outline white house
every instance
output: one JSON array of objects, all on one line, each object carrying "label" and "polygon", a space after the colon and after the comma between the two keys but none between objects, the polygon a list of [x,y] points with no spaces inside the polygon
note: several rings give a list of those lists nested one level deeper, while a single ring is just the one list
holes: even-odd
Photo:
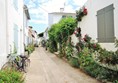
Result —
[{"label": "white house", "polygon": [[87,34],[91,37],[97,42],[101,44],[102,47],[107,49],[108,50],[116,50],[114,45],[114,41],[116,37],[118,40],[118,31],[117,33],[118,29],[118,0],[88,0],[85,5],[84,5],[87,10],[88,14],[82,18],[83,19],[79,22],[78,23],[78,27],[80,27],[82,31],[82,33],[83,37],[86,33]]},{"label": "white house", "polygon": [[51,25],[52,25],[59,22],[62,18],[68,17],[72,17],[75,18],[76,16],[76,14],[74,13],[66,12],[65,13],[64,8],[60,8],[60,12],[56,12],[48,13],[48,29],[47,27],[44,33],[44,37],[47,41],[48,37],[48,31],[50,27],[51,29]]},{"label": "white house", "polygon": [[28,39],[29,41],[28,32],[29,29],[28,22],[30,19],[29,10],[28,12],[28,8],[25,4],[24,6],[23,9],[24,7],[23,17],[23,21],[24,33],[24,45],[26,46],[29,44]]},{"label": "white house", "polygon": [[62,19],[60,18],[71,17],[75,18],[76,14],[74,13],[62,12],[51,12],[53,13],[49,13],[48,16],[48,24],[49,28],[50,28],[52,24],[57,23]]},{"label": "white house", "polygon": [[6,16],[7,10],[7,3],[6,5],[7,1],[6,3],[7,0],[0,0],[0,30],[1,28],[0,37],[0,69],[2,66],[6,61],[7,60],[6,57],[8,53],[8,48],[7,50],[8,43],[7,39],[8,35],[7,30],[8,32],[7,25],[7,14]]},{"label": "white house", "polygon": [[0,0],[0,24],[1,28],[0,37],[0,68],[1,68],[3,64],[7,61],[7,55],[11,53],[17,52],[17,54],[24,54],[24,25],[23,25],[25,21],[23,21],[23,9],[24,3],[23,5],[23,0]]},{"label": "white house", "polygon": [[7,21],[8,29],[8,39],[9,45],[8,43],[9,53],[12,53],[16,51],[18,55],[19,54],[23,54],[24,52],[24,46],[23,42],[24,44],[23,35],[23,7],[24,3],[23,5],[23,0],[18,1],[20,0],[7,0],[7,19],[8,23]]},{"label": "white house", "polygon": [[34,30],[32,30],[32,35],[34,36],[33,39],[33,43],[34,45],[38,45],[38,35],[36,31]]},{"label": "white house", "polygon": [[46,41],[48,38],[48,32],[49,28],[45,28],[47,29],[45,30],[43,36],[45,39]]}]

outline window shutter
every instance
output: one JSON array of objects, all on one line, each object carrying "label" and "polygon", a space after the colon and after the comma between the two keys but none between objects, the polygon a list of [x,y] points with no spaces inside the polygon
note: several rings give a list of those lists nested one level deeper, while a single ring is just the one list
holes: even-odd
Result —
[{"label": "window shutter", "polygon": [[114,42],[114,37],[115,39],[114,34],[114,16],[112,15],[114,15],[113,11],[114,7],[113,9],[113,4],[111,5],[106,7],[102,9],[97,12],[97,20],[98,34],[98,42],[102,43],[105,42],[109,43],[110,42]]},{"label": "window shutter", "polygon": [[113,14],[114,16],[113,9],[113,5],[111,5],[105,8],[105,21],[106,35],[106,42],[114,42],[114,37],[115,39],[114,34],[114,18]]},{"label": "window shutter", "polygon": [[105,42],[105,16],[104,12],[105,14],[104,9],[100,10],[97,12],[97,25],[98,29],[97,27],[98,33],[98,42]]}]

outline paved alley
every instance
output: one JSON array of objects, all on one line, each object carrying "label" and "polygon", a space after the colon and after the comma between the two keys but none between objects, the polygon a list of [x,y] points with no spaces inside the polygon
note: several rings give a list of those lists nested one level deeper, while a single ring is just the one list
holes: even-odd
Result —
[{"label": "paved alley", "polygon": [[26,78],[25,83],[99,83],[98,81],[85,74],[78,69],[76,69],[72,67],[67,63],[61,59],[55,56],[55,55],[48,52],[43,49],[45,48],[40,47],[39,48],[35,48],[37,49],[32,53],[30,58],[31,60],[30,66],[28,71],[26,75]]}]

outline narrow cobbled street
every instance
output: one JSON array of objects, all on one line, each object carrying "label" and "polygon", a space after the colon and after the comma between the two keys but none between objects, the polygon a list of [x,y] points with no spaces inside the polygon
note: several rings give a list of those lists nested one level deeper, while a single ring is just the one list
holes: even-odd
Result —
[{"label": "narrow cobbled street", "polygon": [[26,74],[26,78],[25,83],[100,83],[97,80],[89,76],[82,72],[78,69],[76,69],[72,67],[67,63],[61,59],[57,57],[53,54],[49,53],[50,52],[45,51],[45,49],[41,47],[38,48],[37,47],[33,53],[32,53],[30,58],[31,60],[30,66],[28,72]]}]

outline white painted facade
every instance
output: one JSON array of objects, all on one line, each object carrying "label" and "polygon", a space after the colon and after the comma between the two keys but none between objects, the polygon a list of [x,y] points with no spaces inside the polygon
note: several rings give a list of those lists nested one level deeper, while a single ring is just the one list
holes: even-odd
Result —
[{"label": "white painted facade", "polygon": [[[116,38],[118,39],[118,31],[117,33],[118,29],[118,22],[117,24],[118,20],[118,0],[88,0],[84,6],[87,8],[88,13],[87,15],[83,17],[81,22],[78,22],[78,28],[79,26],[82,30],[82,35],[83,37],[86,33],[87,34],[91,37],[93,37],[91,38],[97,42],[98,41],[97,38],[98,38],[97,33],[98,33],[97,28],[97,11],[112,4],[113,4],[114,10],[113,9],[114,13],[114,33]],[[107,49],[108,50],[116,50],[114,46],[114,43],[100,43],[102,47]],[[74,37],[72,38],[76,41],[78,40]]]},{"label": "white painted facade", "polygon": [[[23,25],[23,0],[0,0],[0,24],[1,28],[0,37],[0,69],[7,60],[7,55],[11,53],[14,53],[14,45],[15,45],[17,52],[17,54],[24,54],[24,37],[23,32],[24,34],[23,30],[24,26]],[[15,43],[17,44],[14,44]]]},{"label": "white painted facade", "polygon": [[23,0],[18,1],[20,0],[8,0],[7,5],[7,9],[8,7],[7,12],[8,10],[7,17],[8,15],[7,21],[8,19],[8,25],[7,23],[8,27],[8,32],[9,36],[8,34],[9,46],[8,45],[9,48],[9,53],[13,53],[14,51],[14,45],[17,51],[17,54],[24,54],[24,47],[23,42],[24,44],[23,33]]},{"label": "white painted facade", "polygon": [[33,44],[35,44],[33,45],[38,44],[38,37],[36,36],[38,36],[36,31],[34,30],[32,30],[32,35],[35,36],[31,38],[33,38]]},{"label": "white painted facade", "polygon": [[46,30],[44,32],[43,37],[46,39],[44,40],[48,40],[48,28],[46,28]]},{"label": "white painted facade", "polygon": [[63,19],[63,16],[67,16],[65,17],[69,16],[75,18],[76,14],[74,13],[61,12],[52,12],[54,13],[49,13],[48,16],[48,24],[49,28],[50,28],[52,24],[57,23],[61,20],[62,17]]},{"label": "white painted facade", "polygon": [[0,69],[4,63],[5,63],[7,59],[6,58],[8,51],[7,47],[8,43],[7,38],[8,34],[7,33],[7,16],[6,18],[7,14],[6,16],[7,9],[5,8],[7,8],[6,1],[8,0],[0,0],[0,30],[1,28],[0,37]]},{"label": "white painted facade", "polygon": [[75,18],[76,16],[76,14],[75,13],[71,13],[60,11],[62,12],[53,12],[48,14],[48,29],[47,27],[44,33],[44,37],[46,41],[48,38],[48,31],[50,27],[51,29],[51,25],[52,25],[59,22],[63,17],[63,16],[66,17],[71,17]]},{"label": "white painted facade", "polygon": [[26,5],[24,5],[23,17],[23,21],[24,31],[24,45],[27,46],[29,44],[28,39],[29,38],[28,35],[29,25],[28,27],[28,22],[30,19],[30,17],[28,9]]}]

